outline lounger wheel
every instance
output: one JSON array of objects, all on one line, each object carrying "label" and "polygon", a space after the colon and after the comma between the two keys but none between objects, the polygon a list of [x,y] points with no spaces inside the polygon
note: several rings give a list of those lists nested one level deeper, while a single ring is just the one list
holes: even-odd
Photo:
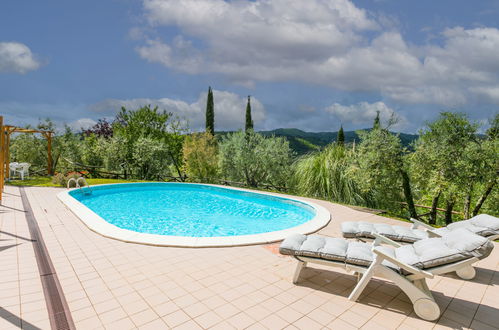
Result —
[{"label": "lounger wheel", "polygon": [[460,278],[466,280],[470,280],[474,278],[476,274],[476,271],[473,266],[468,266],[470,267],[465,267],[457,270],[456,273]]},{"label": "lounger wheel", "polygon": [[434,301],[425,297],[414,302],[413,307],[416,314],[421,318],[428,321],[434,321],[438,319],[440,315],[440,309],[437,303]]}]

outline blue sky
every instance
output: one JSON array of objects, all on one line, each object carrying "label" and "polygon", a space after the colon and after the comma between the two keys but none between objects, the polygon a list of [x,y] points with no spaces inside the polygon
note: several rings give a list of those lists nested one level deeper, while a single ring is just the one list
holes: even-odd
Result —
[{"label": "blue sky", "polygon": [[240,129],[243,124],[246,95],[252,95],[256,129],[295,127],[310,131],[336,131],[341,123],[348,130],[369,127],[377,110],[387,119],[393,111],[399,120],[394,129],[413,133],[443,110],[466,112],[471,118],[484,124],[497,112],[499,102],[499,1],[484,1],[319,0],[266,0],[244,1],[201,0],[181,1],[165,0],[23,1],[5,0],[0,5],[0,112],[8,123],[17,125],[34,124],[41,118],[50,117],[59,124],[68,124],[75,128],[88,126],[101,117],[112,117],[121,106],[133,108],[152,103],[184,118],[192,130],[203,128],[206,91],[209,85],[215,89],[216,129]]}]

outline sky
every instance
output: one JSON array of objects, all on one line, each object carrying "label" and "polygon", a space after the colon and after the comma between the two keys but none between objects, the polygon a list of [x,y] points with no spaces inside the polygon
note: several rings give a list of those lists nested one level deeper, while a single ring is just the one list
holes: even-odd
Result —
[{"label": "sky", "polygon": [[235,0],[100,0],[72,1],[3,0],[0,4],[0,113],[8,125],[35,125],[41,119],[50,118],[60,126],[68,125],[75,129],[88,128],[100,118],[111,119],[122,106],[132,109],[148,104],[173,113],[183,120],[193,132],[203,129],[208,85],[214,89],[216,130],[236,130],[243,127],[247,96],[251,95],[252,111],[256,129],[297,128],[307,131],[337,131],[342,124],[346,131],[370,127],[378,110],[385,121],[394,113],[398,121],[392,129],[413,134],[443,111],[463,112],[485,129],[499,107],[499,1],[430,0]]}]

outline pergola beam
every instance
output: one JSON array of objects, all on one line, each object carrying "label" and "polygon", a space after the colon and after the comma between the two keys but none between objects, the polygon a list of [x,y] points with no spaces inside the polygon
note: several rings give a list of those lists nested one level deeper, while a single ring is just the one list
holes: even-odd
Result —
[{"label": "pergola beam", "polygon": [[39,130],[34,129],[24,128],[8,125],[4,125],[4,130],[10,133],[18,132],[21,133],[43,133],[41,134],[48,133],[52,133],[51,131]]}]

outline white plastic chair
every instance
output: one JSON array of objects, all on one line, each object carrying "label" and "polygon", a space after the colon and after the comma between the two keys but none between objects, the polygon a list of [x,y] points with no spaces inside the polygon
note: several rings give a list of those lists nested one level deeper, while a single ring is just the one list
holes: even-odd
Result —
[{"label": "white plastic chair", "polygon": [[12,177],[14,176],[16,172],[19,165],[19,163],[17,162],[12,162],[10,163],[9,164],[9,176]]},{"label": "white plastic chair", "polygon": [[29,177],[29,169],[31,165],[32,164],[26,163],[19,163],[17,172],[20,174],[21,178],[21,180],[24,180],[24,176]]}]

